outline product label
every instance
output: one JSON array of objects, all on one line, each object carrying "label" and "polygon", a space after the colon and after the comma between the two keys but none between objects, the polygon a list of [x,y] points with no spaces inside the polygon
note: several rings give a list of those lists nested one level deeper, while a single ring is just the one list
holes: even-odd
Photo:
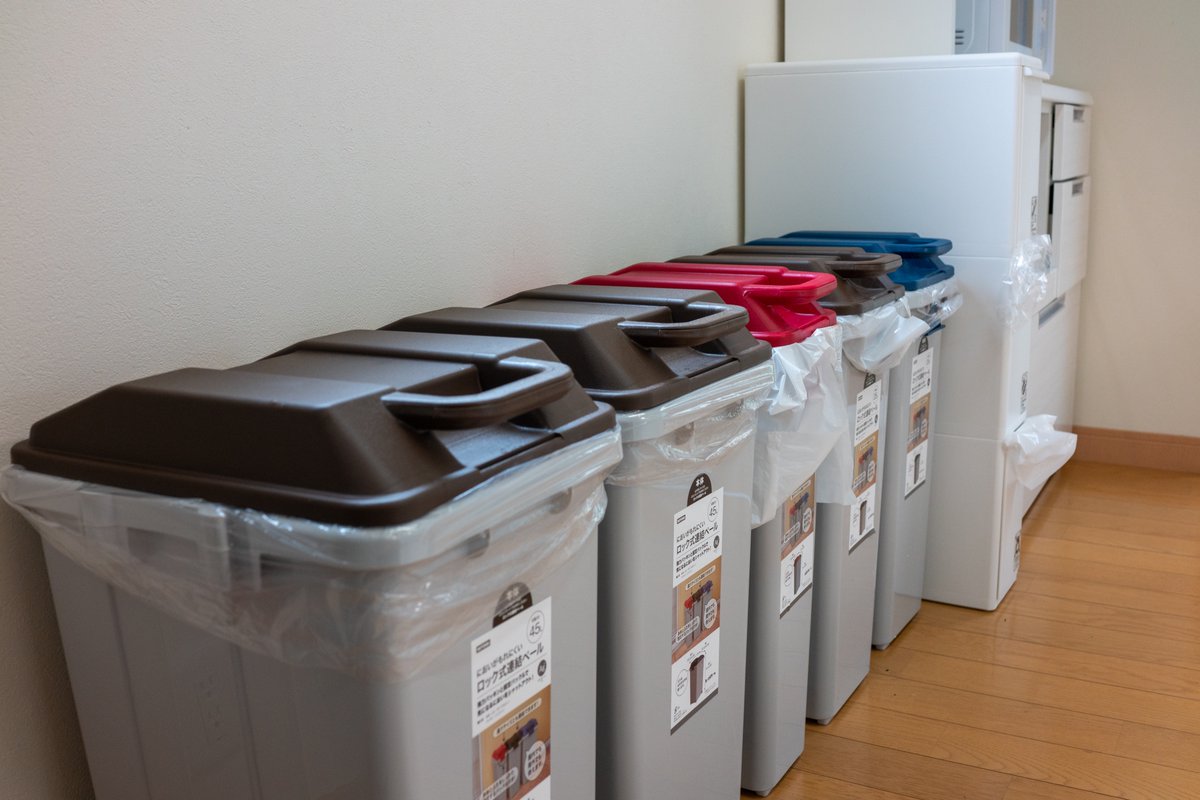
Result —
[{"label": "product label", "polygon": [[930,424],[932,389],[932,375],[933,353],[929,348],[928,337],[921,339],[917,354],[912,358],[912,374],[910,388],[910,410],[908,426],[905,479],[905,497],[909,495],[925,482],[928,469]]},{"label": "product label", "polygon": [[670,728],[673,732],[688,716],[718,690],[723,508],[723,487],[692,501],[695,492],[689,495],[690,504],[673,517],[673,552],[672,599],[674,611],[671,645],[671,689]]},{"label": "product label", "polygon": [[882,392],[882,385],[874,375],[868,373],[865,387],[856,397],[854,431],[854,459],[852,479],[852,489],[857,502],[852,503],[848,536],[848,547],[851,551],[864,539],[874,531],[876,523],[876,492],[879,446],[879,438]]},{"label": "product label", "polygon": [[[471,642],[471,690],[473,747],[475,761],[475,800],[550,800],[550,765],[548,744],[551,740],[551,599],[547,598],[506,619],[490,631]],[[502,609],[514,609],[511,598],[504,597],[498,608],[497,619],[503,617]]]},{"label": "product label", "polygon": [[781,617],[812,584],[815,547],[815,476],[810,476],[785,502],[782,509],[781,574],[781,592],[780,613]]}]

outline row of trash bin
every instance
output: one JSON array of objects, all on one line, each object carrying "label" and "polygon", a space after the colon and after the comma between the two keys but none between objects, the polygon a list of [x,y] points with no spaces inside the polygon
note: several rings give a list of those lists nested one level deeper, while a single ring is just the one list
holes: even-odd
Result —
[{"label": "row of trash bin", "polygon": [[99,799],[206,798],[271,800],[455,797],[500,800],[564,798],[733,798],[741,787],[766,794],[803,750],[805,717],[828,722],[868,673],[871,647],[889,644],[919,608],[930,495],[929,462],[942,325],[959,303],[952,269],[939,260],[951,243],[910,234],[803,232],[523,292],[484,308],[450,308],[408,316],[378,331],[354,330],[313,339],[232,369],[183,369],[114,386],[36,423],[3,475],[2,495],[40,531],[95,790]]}]

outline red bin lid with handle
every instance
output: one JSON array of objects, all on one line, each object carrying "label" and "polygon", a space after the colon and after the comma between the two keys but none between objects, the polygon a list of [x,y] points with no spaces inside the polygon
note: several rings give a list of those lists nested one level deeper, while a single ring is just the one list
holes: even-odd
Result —
[{"label": "red bin lid with handle", "polygon": [[717,293],[725,303],[744,307],[749,315],[748,330],[758,339],[776,347],[803,341],[817,329],[835,324],[836,317],[833,311],[818,305],[816,301],[834,291],[837,285],[836,277],[831,274],[797,271],[779,266],[746,266],[736,265],[645,262],[633,265],[607,275],[593,275],[574,282],[589,285],[628,286],[705,290]]}]

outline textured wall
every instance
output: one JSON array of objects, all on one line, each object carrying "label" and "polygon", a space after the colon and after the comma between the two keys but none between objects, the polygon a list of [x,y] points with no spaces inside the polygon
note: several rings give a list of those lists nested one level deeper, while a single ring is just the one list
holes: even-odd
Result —
[{"label": "textured wall", "polygon": [[[184,365],[227,366],[312,335],[345,328],[378,326],[406,313],[449,304],[480,304],[524,287],[728,243],[739,234],[739,66],[777,58],[778,10],[776,0],[621,0],[615,3],[569,3],[541,0],[242,3],[16,2],[0,7],[0,454],[39,417],[112,383]],[[6,509],[0,512],[0,796],[31,800],[87,796],[86,774],[36,535]]]},{"label": "textured wall", "polygon": [[1200,54],[1195,37],[1200,27],[1200,4],[1192,0],[1157,0],[1135,4],[1121,0],[1059,0],[1055,82],[1091,91],[1095,100],[1091,156],[1093,183],[1089,233],[1089,272],[1084,283],[1075,422],[1079,425],[1200,437],[1200,359],[1196,356],[1200,333],[1193,235],[1200,220],[1200,159],[1196,147],[1200,118]]}]

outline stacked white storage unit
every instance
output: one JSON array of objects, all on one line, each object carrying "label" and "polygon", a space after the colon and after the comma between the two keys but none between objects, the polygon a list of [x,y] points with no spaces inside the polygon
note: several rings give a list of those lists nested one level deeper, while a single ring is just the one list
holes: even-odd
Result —
[{"label": "stacked white storage unit", "polygon": [[[942,355],[939,400],[930,467],[936,492],[930,516],[925,592],[927,599],[993,610],[1012,585],[1019,565],[1020,519],[1031,495],[1016,482],[1004,441],[1021,426],[1030,412],[1031,382],[1046,379],[1032,364],[1037,319],[1005,313],[1012,291],[1007,282],[1015,246],[1037,233],[1042,214],[1039,185],[1041,114],[1046,79],[1037,60],[1017,53],[754,65],[746,72],[746,238],[776,236],[796,228],[912,231],[953,240],[955,249],[947,261],[955,266],[965,299]],[[1037,363],[1063,362],[1061,355],[1039,353]],[[1069,314],[1060,321],[1077,324]]]},{"label": "stacked white storage unit", "polygon": [[1076,356],[1081,283],[1086,273],[1088,217],[1092,184],[1089,172],[1091,97],[1086,93],[1045,84],[1042,97],[1039,178],[1039,230],[1050,233],[1053,243],[1052,269],[1049,274],[1049,292],[1040,313],[1034,337],[1033,373],[1036,379],[1031,385],[1030,414],[1055,414],[1060,429],[1069,430],[1073,421],[1075,360]]}]

